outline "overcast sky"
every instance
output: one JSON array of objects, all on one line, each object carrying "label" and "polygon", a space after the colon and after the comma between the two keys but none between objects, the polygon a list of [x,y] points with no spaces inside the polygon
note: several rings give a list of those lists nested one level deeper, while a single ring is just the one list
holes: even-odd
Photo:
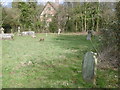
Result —
[{"label": "overcast sky", "polygon": [[[4,2],[1,4],[4,6],[11,7],[11,2],[14,0],[0,0],[0,2]],[[55,2],[55,0],[37,0],[38,2],[43,3],[47,2],[48,1]],[[60,3],[64,2],[62,1],[64,0],[59,0]],[[27,0],[23,0],[25,1]],[[18,1],[19,1],[20,0],[18,0]]]},{"label": "overcast sky", "polygon": [[[39,2],[47,2],[48,1],[55,2],[55,0],[36,0]],[[12,2],[14,0],[0,0],[0,2]],[[60,0],[58,1],[63,2],[65,0]],[[27,0],[22,0],[25,1]],[[18,1],[19,1],[20,0],[18,0]]]},{"label": "overcast sky", "polygon": [[[66,0],[67,1],[76,2],[80,2],[81,1],[82,2],[87,1],[91,2],[92,1],[92,2],[96,1],[107,2],[113,2],[120,1],[120,0]],[[4,6],[11,7],[11,2],[14,0],[0,0],[0,2],[5,2],[1,4]],[[55,2],[55,0],[36,0],[39,2],[44,3],[48,1]],[[60,3],[63,3],[64,0],[59,0]],[[27,0],[23,0],[25,1]],[[18,1],[19,1],[20,0],[18,0]]]}]

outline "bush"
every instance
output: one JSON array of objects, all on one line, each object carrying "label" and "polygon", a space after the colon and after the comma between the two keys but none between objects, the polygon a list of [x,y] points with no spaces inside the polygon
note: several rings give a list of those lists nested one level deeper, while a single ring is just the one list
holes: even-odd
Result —
[{"label": "bush", "polygon": [[58,31],[58,26],[57,19],[55,17],[51,20],[53,21],[49,23],[49,31],[53,33]]},{"label": "bush", "polygon": [[71,20],[73,19],[69,20],[66,22],[65,31],[68,32],[74,32],[75,30],[75,26],[73,20]]},{"label": "bush", "polygon": [[53,22],[52,21],[49,25],[49,28],[50,32],[54,33],[55,32],[58,30],[57,24]]},{"label": "bush", "polygon": [[118,53],[119,55],[119,35],[120,31],[119,33],[120,27],[120,1],[118,4],[117,2],[116,9],[116,14],[114,19],[110,21],[108,26],[107,29],[102,29],[101,32],[102,41],[101,39],[102,43],[101,48],[102,53],[100,54],[104,54],[103,57],[104,60],[106,60],[112,65],[116,67],[120,66],[119,65],[118,60],[119,60],[118,55],[119,57]]}]

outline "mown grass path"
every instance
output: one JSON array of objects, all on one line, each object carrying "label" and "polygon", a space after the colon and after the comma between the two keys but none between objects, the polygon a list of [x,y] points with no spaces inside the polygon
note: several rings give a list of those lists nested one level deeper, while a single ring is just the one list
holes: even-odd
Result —
[{"label": "mown grass path", "polygon": [[[117,78],[111,78],[117,75],[117,71],[107,70],[98,70],[97,75],[97,84],[98,85],[94,86],[91,84],[84,82],[82,78],[82,71],[81,73],[82,67],[82,62],[84,55],[87,51],[93,50],[93,48],[89,41],[86,40],[86,36],[78,35],[60,35],[60,36],[53,34],[49,34],[46,38],[45,34],[37,34],[37,38],[33,38],[29,36],[25,36],[23,37],[19,36],[15,36],[15,40],[3,40],[2,43],[2,66],[3,80],[2,85],[3,83],[3,88],[53,88],[51,87],[58,88],[75,88],[96,87],[117,87]],[[44,37],[45,41],[38,42],[40,37]],[[95,45],[97,46],[98,45],[96,40],[94,38]]]}]

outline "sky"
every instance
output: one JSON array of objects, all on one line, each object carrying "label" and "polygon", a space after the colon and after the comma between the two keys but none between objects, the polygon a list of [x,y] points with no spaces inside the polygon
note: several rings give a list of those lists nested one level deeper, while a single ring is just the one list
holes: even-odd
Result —
[{"label": "sky", "polygon": [[[1,3],[2,1],[2,5],[7,7],[11,7],[11,2],[14,0],[0,0]],[[38,2],[43,3],[47,2],[48,1],[55,2],[55,0],[37,0]],[[61,3],[65,0],[59,0],[60,4]],[[23,0],[25,1],[27,0]],[[18,1],[19,1],[20,0],[18,0]]]},{"label": "sky", "polygon": [[[11,2],[14,0],[0,0],[0,2],[5,2],[1,4],[4,6],[11,7]],[[65,0],[67,1],[76,2],[80,2],[81,1],[82,2],[87,1],[91,2],[92,1],[96,1],[98,0]],[[104,2],[113,2],[120,1],[120,0],[100,0],[98,1]],[[55,0],[36,0],[39,2],[44,3],[48,1],[55,2]],[[63,0],[59,0],[59,3],[63,3],[65,1]],[[18,1],[19,1],[20,0],[18,0]],[[26,1],[27,0],[25,0],[25,1]]]}]

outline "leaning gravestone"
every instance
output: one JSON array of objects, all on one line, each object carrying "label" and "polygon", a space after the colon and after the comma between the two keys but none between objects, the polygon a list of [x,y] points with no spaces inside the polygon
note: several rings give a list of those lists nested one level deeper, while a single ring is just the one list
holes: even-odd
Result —
[{"label": "leaning gravestone", "polygon": [[82,73],[83,79],[87,82],[93,82],[95,84],[96,68],[97,60],[95,57],[94,53],[92,52],[87,52],[85,55],[82,65]]}]

